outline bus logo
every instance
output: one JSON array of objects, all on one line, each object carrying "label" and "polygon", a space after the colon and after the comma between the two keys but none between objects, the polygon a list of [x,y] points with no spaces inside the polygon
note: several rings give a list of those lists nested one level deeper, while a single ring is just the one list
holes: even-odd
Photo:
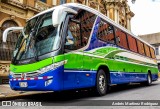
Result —
[{"label": "bus logo", "polygon": [[21,76],[21,78],[26,78],[26,74],[24,73],[22,73]]}]

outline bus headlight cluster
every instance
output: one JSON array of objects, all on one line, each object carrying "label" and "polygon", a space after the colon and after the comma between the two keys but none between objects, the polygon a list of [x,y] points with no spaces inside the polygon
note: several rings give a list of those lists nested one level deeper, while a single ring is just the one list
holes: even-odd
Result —
[{"label": "bus headlight cluster", "polygon": [[61,61],[53,64],[45,67],[39,70],[39,71],[41,74],[47,72],[51,70],[53,70],[67,63],[67,60],[63,60],[65,61]]},{"label": "bus headlight cluster", "polygon": [[14,73],[10,71],[10,73],[9,73],[11,77],[14,77]]},{"label": "bus headlight cluster", "polygon": [[47,86],[51,84],[53,80],[51,79],[45,81],[45,86]]}]

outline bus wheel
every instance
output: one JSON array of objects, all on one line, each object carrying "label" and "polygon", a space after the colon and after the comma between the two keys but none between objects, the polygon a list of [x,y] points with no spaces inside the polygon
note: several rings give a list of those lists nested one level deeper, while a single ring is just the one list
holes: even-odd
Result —
[{"label": "bus wheel", "polygon": [[146,85],[149,86],[152,84],[152,80],[151,73],[148,73],[147,78],[147,80]]},{"label": "bus wheel", "polygon": [[101,69],[98,71],[96,82],[96,91],[99,96],[101,96],[105,95],[107,91],[107,85],[108,87],[107,82],[107,80],[105,72]]},{"label": "bus wheel", "polygon": [[148,73],[147,76],[147,81],[145,82],[140,83],[143,85],[150,86],[152,84],[152,80],[151,73]]}]

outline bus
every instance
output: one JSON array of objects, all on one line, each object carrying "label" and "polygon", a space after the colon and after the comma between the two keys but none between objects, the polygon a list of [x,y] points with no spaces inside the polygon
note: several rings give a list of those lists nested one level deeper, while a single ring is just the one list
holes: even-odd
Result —
[{"label": "bus", "polygon": [[146,42],[132,34],[132,33],[123,27],[113,21],[106,16],[96,10],[84,5],[80,4],[72,3],[68,3],[54,7],[39,13],[28,20],[25,27],[12,27],[5,30],[3,34],[3,41],[6,42],[7,34],[11,31],[21,30],[13,54],[13,56],[10,67],[9,82],[10,86],[12,90],[29,91],[59,91],[76,89],[89,88],[94,88],[99,95],[105,95],[111,85],[125,84],[132,83],[142,83],[147,85],[151,85],[152,81],[156,81],[158,78],[158,70],[154,47],[153,47]]}]

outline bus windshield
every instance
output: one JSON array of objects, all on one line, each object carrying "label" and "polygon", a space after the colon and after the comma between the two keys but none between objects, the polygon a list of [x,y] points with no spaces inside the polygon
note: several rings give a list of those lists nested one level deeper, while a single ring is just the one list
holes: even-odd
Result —
[{"label": "bus windshield", "polygon": [[54,49],[55,51],[58,47],[59,38],[60,38],[57,31],[58,29],[58,27],[53,27],[52,22],[52,12],[45,14],[32,19],[28,21],[26,25],[23,30],[18,39],[14,53],[14,55],[13,59],[16,60],[23,60],[32,58],[40,56],[53,51]]}]

